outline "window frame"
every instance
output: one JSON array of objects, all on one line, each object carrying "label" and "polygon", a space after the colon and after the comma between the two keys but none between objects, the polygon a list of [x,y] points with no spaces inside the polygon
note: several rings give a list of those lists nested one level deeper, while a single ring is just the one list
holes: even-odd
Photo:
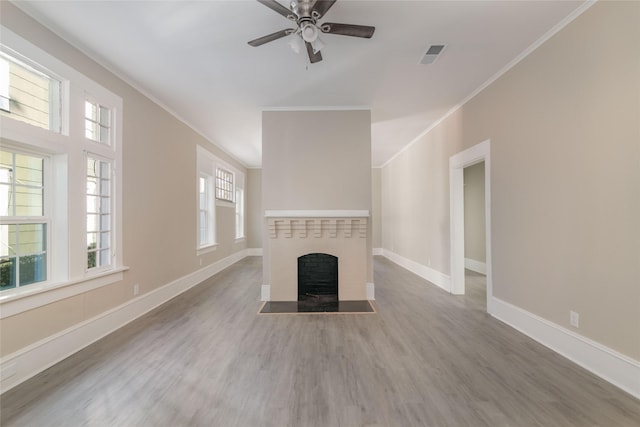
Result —
[{"label": "window frame", "polygon": [[[215,192],[215,166],[217,162],[217,157],[204,148],[199,145],[196,148],[196,213],[196,253],[198,256],[216,250],[218,245],[217,240],[217,218]],[[200,218],[201,211],[200,200],[200,178],[206,179],[207,185],[206,191],[207,203],[207,213],[208,227],[206,230],[208,240],[205,243],[200,240],[202,224]]]},{"label": "window frame", "polygon": [[[105,163],[109,165],[108,178],[109,193],[106,197],[101,193],[91,195],[85,191],[86,197],[98,197],[101,199],[108,198],[108,217],[109,226],[108,231],[109,235],[108,239],[109,243],[107,250],[108,250],[109,263],[98,265],[94,267],[88,267],[88,259],[90,251],[88,246],[85,242],[85,274],[97,273],[110,270],[112,268],[114,260],[114,233],[113,202],[113,197],[114,193],[113,184],[114,177],[113,164],[113,160],[95,154],[91,152],[85,152],[85,166],[91,158],[92,160]],[[99,230],[90,232],[89,229],[88,219],[89,215],[95,214],[88,211],[88,202],[85,211],[85,237],[92,233],[96,233],[100,234],[105,233],[101,227],[102,221],[100,220]],[[96,259],[100,251],[105,249],[101,248],[95,250],[96,255]],[[89,175],[85,175],[85,181],[88,186]],[[97,215],[101,216],[104,215],[101,211]]]},{"label": "window frame", "polygon": [[235,192],[236,196],[235,211],[235,240],[238,241],[244,240],[246,238],[245,227],[245,218],[246,214],[245,209],[245,203],[244,188],[240,186],[237,186]]},{"label": "window frame", "polygon": [[[8,289],[0,292],[0,319],[4,318],[123,280],[123,272],[129,269],[123,264],[122,251],[122,182],[120,168],[122,161],[122,98],[6,28],[2,27],[2,42],[0,48],[5,54],[18,57],[22,61],[28,57],[29,64],[37,64],[36,70],[46,70],[46,74],[60,82],[60,132],[37,127],[14,119],[5,115],[0,115],[1,138],[3,147],[7,144],[28,152],[49,157],[51,180],[50,191],[45,191],[45,196],[50,198],[48,216],[49,224],[47,228],[48,280],[17,288]],[[112,226],[112,265],[110,269],[95,271],[86,271],[86,170],[85,155],[87,151],[110,160],[112,167]],[[111,124],[111,147],[87,139],[84,132],[84,103],[87,96],[101,104],[112,109]]]},{"label": "window frame", "polygon": [[[215,169],[215,197],[219,202],[235,204],[235,173],[223,165],[217,165]],[[223,196],[228,195],[228,198]]]},{"label": "window frame", "polygon": [[[45,279],[41,281],[29,283],[25,285],[20,285],[19,280],[19,262],[20,256],[16,255],[16,264],[18,264],[16,272],[17,278],[17,282],[15,286],[1,291],[3,293],[14,290],[22,289],[26,286],[30,286],[36,284],[45,284],[50,281],[52,273],[52,264],[50,261],[52,257],[52,252],[50,247],[52,226],[50,217],[52,197],[51,192],[46,188],[52,185],[51,159],[48,155],[32,150],[26,149],[11,143],[2,142],[2,151],[9,152],[14,156],[18,154],[42,159],[42,215],[38,216],[26,215],[14,215],[0,216],[0,225],[34,225],[45,224],[45,230],[44,236],[45,242]],[[12,193],[15,197],[16,193],[14,183]]]}]

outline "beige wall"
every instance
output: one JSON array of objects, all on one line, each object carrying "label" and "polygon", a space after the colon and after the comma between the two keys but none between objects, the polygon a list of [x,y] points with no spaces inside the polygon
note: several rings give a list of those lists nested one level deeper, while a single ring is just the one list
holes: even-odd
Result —
[{"label": "beige wall", "polygon": [[382,225],[381,221],[382,217],[382,203],[381,196],[382,174],[382,168],[372,168],[372,211],[371,215],[372,229],[372,248],[382,248]]},{"label": "beige wall", "polygon": [[249,169],[247,172],[247,203],[246,207],[247,227],[247,248],[262,248],[262,243],[263,223],[264,219],[262,205],[262,169]]},{"label": "beige wall", "polygon": [[217,208],[218,249],[199,258],[196,254],[196,145],[201,145],[242,172],[245,168],[147,98],[25,15],[9,2],[1,2],[1,24],[123,98],[124,121],[123,128],[123,246],[124,264],[130,268],[123,281],[1,320],[1,354],[6,355],[129,301],[133,298],[132,286],[139,283],[141,294],[151,291],[245,248],[245,243],[234,243],[234,208]]},{"label": "beige wall", "polygon": [[485,183],[484,162],[479,163],[468,167],[463,170],[464,178],[464,232],[465,258],[484,263],[486,259],[485,207]]},{"label": "beige wall", "polygon": [[[382,170],[383,247],[404,257],[449,274],[449,193],[448,160],[451,155],[490,138],[491,142],[491,197],[493,290],[496,297],[596,341],[640,361],[640,285],[640,165],[640,2],[598,2],[399,156]],[[569,310],[580,312],[580,329],[573,329],[569,324]]]},{"label": "beige wall", "polygon": [[263,111],[263,206],[265,210],[280,209],[322,209],[326,210],[359,209],[371,210],[371,123],[369,110],[351,111]]},{"label": "beige wall", "polygon": [[[264,111],[262,118],[263,156],[262,182],[264,210],[365,210],[372,212],[371,127],[370,110],[349,110],[345,111]],[[368,255],[367,280],[371,282],[373,278],[372,256]],[[268,255],[266,253],[264,271],[265,281],[270,275],[268,269]],[[366,245],[371,255],[371,238]],[[369,234],[371,237],[371,217],[368,222]]]}]

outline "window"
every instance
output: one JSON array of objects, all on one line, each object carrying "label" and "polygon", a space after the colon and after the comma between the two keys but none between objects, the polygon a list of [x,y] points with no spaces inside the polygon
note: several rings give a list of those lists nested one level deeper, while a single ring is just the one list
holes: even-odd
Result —
[{"label": "window", "polygon": [[87,161],[86,202],[87,270],[106,267],[111,265],[111,231],[112,227],[111,220],[111,166],[109,162],[88,156]]},{"label": "window", "polygon": [[[0,55],[0,261],[1,290],[0,303],[4,312],[19,313],[122,280],[125,268],[122,263],[122,181],[119,168],[122,163],[122,99],[116,95],[7,29],[3,27]],[[26,291],[17,288],[27,285]]]},{"label": "window", "polygon": [[216,222],[215,199],[215,182],[214,173],[216,160],[215,156],[207,150],[197,145],[197,195],[197,246],[198,254],[206,252],[210,250],[214,250],[216,246]]},{"label": "window", "polygon": [[199,247],[205,247],[215,244],[215,219],[212,189],[212,177],[209,175],[201,174],[199,180],[199,239],[198,243]]},{"label": "window", "polygon": [[44,157],[20,153],[3,149],[0,153],[0,211],[2,218],[0,225],[0,289],[2,290],[47,280],[47,240],[48,220],[45,215],[44,196],[45,186]]},{"label": "window", "polygon": [[93,141],[108,145],[110,144],[110,119],[111,113],[109,108],[90,101],[85,101],[85,137]]},{"label": "window", "polygon": [[27,60],[18,59],[17,55],[13,56],[0,51],[0,114],[11,117],[16,120],[28,123],[32,125],[59,133],[61,129],[61,82],[49,74],[43,69],[34,64],[29,65]]},{"label": "window", "polygon": [[236,239],[240,239],[245,237],[244,234],[244,193],[242,188],[237,188],[236,191],[235,221],[235,228],[236,230],[235,235]]},{"label": "window", "polygon": [[223,201],[234,202],[234,192],[233,173],[230,172],[222,168],[218,167],[216,170],[216,198]]}]

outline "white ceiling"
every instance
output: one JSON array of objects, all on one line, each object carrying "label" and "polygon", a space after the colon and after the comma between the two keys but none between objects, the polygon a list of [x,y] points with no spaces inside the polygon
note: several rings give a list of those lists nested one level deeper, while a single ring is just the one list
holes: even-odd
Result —
[{"label": "white ceiling", "polygon": [[[162,105],[196,130],[249,167],[261,167],[261,111],[277,109],[320,109],[369,108],[372,115],[372,164],[380,166],[491,78],[581,5],[583,1],[395,1],[338,0],[321,21],[376,26],[372,40],[328,34],[322,36],[326,46],[322,51],[324,61],[310,65],[305,53],[297,55],[289,47],[285,38],[257,47],[248,46],[247,41],[292,26],[285,18],[257,2],[250,0],[228,1],[20,1],[18,6]],[[431,44],[447,44],[446,48],[434,64],[421,66],[419,62]]]}]

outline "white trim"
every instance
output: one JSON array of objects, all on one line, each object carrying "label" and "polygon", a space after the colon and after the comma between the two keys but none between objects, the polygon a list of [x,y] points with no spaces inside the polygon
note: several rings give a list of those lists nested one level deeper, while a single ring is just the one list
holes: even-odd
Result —
[{"label": "white trim", "polygon": [[407,150],[422,138],[439,125],[446,119],[462,107],[477,95],[505,74],[511,69],[566,26],[592,6],[598,1],[596,0],[587,0],[562,20],[554,26],[491,77],[478,87],[452,108],[446,112],[443,116],[435,121],[417,136],[408,143],[390,158],[383,163],[381,167],[385,167],[401,154]]},{"label": "white trim", "polygon": [[265,210],[265,217],[280,217],[284,218],[301,217],[325,217],[329,218],[334,217],[338,218],[345,217],[369,217],[369,210]]},{"label": "white trim", "polygon": [[0,319],[2,319],[68,298],[123,280],[123,272],[128,270],[127,266],[104,271],[86,278],[77,279],[60,283],[44,284],[40,285],[36,283],[26,286],[4,291],[0,296]]},{"label": "white trim", "polygon": [[612,384],[640,399],[640,362],[619,353],[614,350],[587,338],[518,307],[494,297],[492,315],[496,318],[563,356]]},{"label": "white trim", "polygon": [[287,106],[285,107],[266,107],[262,109],[262,112],[267,112],[294,111],[371,111],[371,106]]},{"label": "white trim", "polygon": [[375,300],[375,287],[374,283],[370,282],[366,283],[366,296],[367,300]]},{"label": "white trim", "polygon": [[7,391],[57,363],[152,310],[246,257],[246,250],[242,250],[199,270],[184,276],[150,292],[140,296],[108,311],[30,345],[0,359],[0,371],[3,372],[0,384],[0,394]]},{"label": "white trim", "polygon": [[485,270],[486,282],[487,312],[492,314],[493,291],[491,261],[492,257],[491,248],[491,179],[490,140],[486,140],[450,157],[449,161],[450,183],[450,247],[451,293],[461,295],[465,293],[464,229],[464,168],[483,161],[485,165],[485,238],[486,266]]},{"label": "white trim", "polygon": [[372,251],[372,255],[375,256],[379,255],[383,255],[383,248],[373,248]]},{"label": "white trim", "polygon": [[486,275],[486,263],[469,258],[465,258],[464,263],[465,269],[467,269],[473,271],[477,273]]},{"label": "white trim", "polygon": [[451,281],[449,276],[429,267],[403,257],[386,249],[383,249],[383,256],[404,268],[426,280],[450,293],[451,285]]},{"label": "white trim", "polygon": [[247,256],[263,256],[263,248],[248,248],[246,249],[247,253]]},{"label": "white trim", "polygon": [[261,288],[261,301],[269,301],[271,300],[270,293],[270,285],[265,285],[263,284]]}]

